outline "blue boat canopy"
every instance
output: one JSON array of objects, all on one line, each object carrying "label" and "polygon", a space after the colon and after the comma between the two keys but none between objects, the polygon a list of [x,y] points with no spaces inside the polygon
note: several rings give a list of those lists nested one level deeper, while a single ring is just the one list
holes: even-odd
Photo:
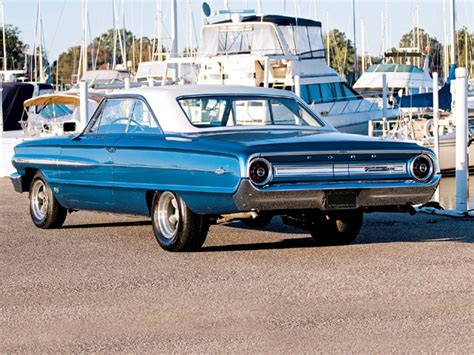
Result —
[{"label": "blue boat canopy", "polygon": [[[261,16],[253,15],[251,16],[246,16],[241,19],[241,22],[268,22],[273,23],[280,26],[298,26],[317,27],[321,27],[321,22],[309,19],[277,15],[265,15]],[[213,23],[215,24],[232,23],[232,20],[228,19],[230,20],[225,20]]]}]

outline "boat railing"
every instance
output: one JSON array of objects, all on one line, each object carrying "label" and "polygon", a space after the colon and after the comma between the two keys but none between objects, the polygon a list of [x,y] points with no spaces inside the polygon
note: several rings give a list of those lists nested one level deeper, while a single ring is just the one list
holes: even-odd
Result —
[{"label": "boat railing", "polygon": [[[401,112],[397,118],[392,120],[386,119],[368,121],[368,135],[372,137],[376,137],[403,140],[429,141],[433,140],[434,134],[434,123],[431,112],[427,112],[415,114],[411,112]],[[454,118],[449,112],[442,113],[438,123],[438,136],[455,134],[455,125]],[[469,119],[469,137],[474,139],[474,119]]]},{"label": "boat railing", "polygon": [[[216,75],[216,80],[221,82],[221,84],[225,84],[226,79],[225,64],[230,62],[232,59],[236,59],[235,55],[228,53],[223,53],[216,56],[177,57],[168,59],[163,67],[163,74],[159,77],[167,78],[169,69],[173,67],[177,67],[178,77],[174,79],[177,83],[181,82],[185,79],[182,74],[184,65],[187,65],[193,73],[186,73],[197,79],[203,75],[203,68],[212,65],[219,65],[219,71]],[[263,79],[261,83],[263,87],[269,87],[274,84],[283,82],[290,83],[294,81],[294,76],[300,74],[296,72],[297,68],[291,68],[291,70],[286,70],[283,78],[277,76],[272,74],[272,66],[275,61],[287,62],[300,60],[299,55],[273,54],[267,54],[263,55],[250,53],[248,54],[240,54],[238,57],[238,63],[242,64],[246,62],[252,63],[259,62],[263,73]],[[286,68],[292,65],[285,64]]]},{"label": "boat railing", "polygon": [[[333,97],[329,100],[320,99],[314,100],[311,104],[316,106],[321,105],[330,105],[328,109],[325,112],[326,115],[338,114],[355,113],[379,111],[383,108],[383,100],[378,94],[359,94],[358,95],[348,96],[341,96]],[[396,104],[387,104],[387,110],[392,110],[397,109]]]}]

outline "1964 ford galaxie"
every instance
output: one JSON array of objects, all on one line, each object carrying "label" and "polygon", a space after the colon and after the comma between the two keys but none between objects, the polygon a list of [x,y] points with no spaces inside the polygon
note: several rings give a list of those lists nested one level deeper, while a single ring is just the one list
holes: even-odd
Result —
[{"label": "1964 ford galaxie", "polygon": [[319,244],[342,244],[351,242],[360,231],[364,211],[409,211],[412,205],[429,202],[441,178],[435,155],[428,149],[412,143],[383,141],[378,139],[339,133],[290,92],[262,88],[202,86],[163,87],[132,89],[108,95],[101,103],[82,134],[72,137],[61,137],[25,142],[16,147],[13,163],[18,172],[10,176],[17,192],[29,191],[31,220],[40,228],[57,228],[63,224],[68,212],[80,210],[95,210],[151,216],[154,233],[158,242],[164,249],[172,251],[197,250],[204,243],[209,225],[238,219],[251,226],[263,227],[276,215],[280,215],[285,223],[307,230]]}]

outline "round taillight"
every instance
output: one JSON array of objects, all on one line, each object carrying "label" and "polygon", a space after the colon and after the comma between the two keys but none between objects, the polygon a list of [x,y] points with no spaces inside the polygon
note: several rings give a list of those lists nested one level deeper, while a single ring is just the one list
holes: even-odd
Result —
[{"label": "round taillight", "polygon": [[432,176],[433,170],[433,163],[431,159],[426,155],[418,155],[411,160],[410,167],[410,171],[412,175],[416,180],[424,182],[428,180]]},{"label": "round taillight", "polygon": [[259,186],[264,185],[271,180],[272,173],[272,169],[270,164],[267,160],[260,158],[251,161],[249,165],[249,177],[252,183]]}]

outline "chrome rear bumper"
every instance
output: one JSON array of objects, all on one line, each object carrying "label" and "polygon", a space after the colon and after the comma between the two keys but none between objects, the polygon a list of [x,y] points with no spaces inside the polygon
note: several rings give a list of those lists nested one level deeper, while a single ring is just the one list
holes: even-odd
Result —
[{"label": "chrome rear bumper", "polygon": [[241,211],[258,210],[311,209],[318,209],[325,210],[329,209],[327,203],[327,193],[333,191],[353,191],[356,195],[355,206],[350,208],[399,206],[410,204],[414,205],[428,202],[434,193],[442,176],[437,174],[427,183],[423,183],[412,180],[335,182],[324,182],[320,184],[310,183],[282,184],[261,188],[256,188],[247,180],[243,180],[234,196],[234,201],[237,207]]}]

